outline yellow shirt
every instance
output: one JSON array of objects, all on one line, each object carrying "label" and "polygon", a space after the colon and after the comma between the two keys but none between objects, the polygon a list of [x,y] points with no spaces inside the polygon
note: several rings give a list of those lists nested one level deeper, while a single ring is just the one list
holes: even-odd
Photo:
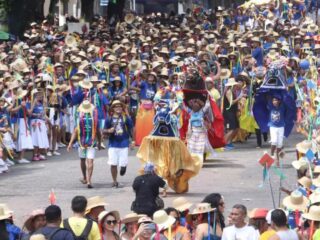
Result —
[{"label": "yellow shirt", "polygon": [[221,96],[218,90],[214,88],[209,91],[209,92],[213,99],[217,102],[221,97]]},{"label": "yellow shirt", "polygon": [[[84,218],[74,217],[70,217],[69,219],[68,217],[68,222],[73,232],[76,236],[80,236],[82,233],[86,225],[88,220]],[[98,226],[96,222],[93,222],[93,224],[90,233],[88,237],[88,240],[101,240],[100,234]],[[64,227],[62,221],[61,226],[62,227]]]},{"label": "yellow shirt", "polygon": [[269,230],[265,231],[262,235],[261,233],[259,240],[269,240],[269,238],[273,236],[273,235],[277,233],[273,230]]},{"label": "yellow shirt", "polygon": [[320,229],[316,230],[316,232],[314,234],[312,239],[315,240],[320,240]]}]

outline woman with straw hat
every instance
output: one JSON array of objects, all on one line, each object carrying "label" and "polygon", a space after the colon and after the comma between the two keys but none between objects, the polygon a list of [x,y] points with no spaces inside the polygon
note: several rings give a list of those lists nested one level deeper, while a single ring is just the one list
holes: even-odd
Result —
[{"label": "woman with straw hat", "polygon": [[120,238],[118,234],[114,231],[117,226],[118,226],[120,219],[120,215],[118,211],[104,211],[100,213],[98,217],[98,223],[100,231],[101,236],[101,240],[120,240]]},{"label": "woman with straw hat", "polygon": [[29,149],[33,149],[32,137],[31,136],[29,124],[28,113],[28,108],[30,105],[26,103],[25,97],[27,96],[28,92],[27,90],[22,90],[24,89],[20,88],[16,91],[15,95],[14,105],[10,112],[16,115],[16,120],[18,127],[17,143],[16,148],[16,149],[19,153],[20,151],[18,163],[30,163],[30,161],[29,161],[24,158],[24,154],[25,150]]},{"label": "woman with straw hat", "polygon": [[24,223],[23,227],[23,231],[25,228],[28,232],[29,233],[24,236],[23,236],[22,240],[28,240],[30,237],[32,235],[38,231],[38,230],[46,225],[45,213],[43,209],[35,209],[37,210],[33,210]]},{"label": "woman with straw hat", "polygon": [[135,235],[138,229],[138,221],[141,216],[135,213],[130,213],[126,215],[125,216],[121,221],[121,224],[125,225],[124,226],[123,230],[120,235],[120,238],[123,240],[132,240]]},{"label": "woman with straw hat", "polygon": [[[180,214],[178,210],[170,207],[165,209],[167,215],[172,217],[176,220],[175,221],[171,227],[171,236],[174,240],[175,239],[191,240],[191,236],[189,231],[187,227],[181,224],[180,219]],[[167,229],[164,233],[164,234],[167,238],[171,237],[169,235],[170,231],[168,230]]]},{"label": "woman with straw hat", "polygon": [[135,128],[135,142],[136,146],[141,145],[142,141],[145,136],[149,135],[153,128],[154,108],[153,104],[153,100],[157,91],[157,74],[154,72],[150,72],[147,77],[146,81],[140,81],[139,77],[136,78],[136,81],[134,86],[140,88],[140,105],[137,112]]},{"label": "woman with straw hat", "polygon": [[44,156],[40,155],[40,151],[44,151],[49,148],[49,138],[48,140],[46,121],[48,120],[46,116],[44,106],[46,105],[44,97],[44,93],[40,91],[40,92],[35,89],[35,90],[30,93],[33,94],[33,101],[30,108],[28,112],[30,116],[31,134],[34,148],[32,161],[46,160]]},{"label": "woman with straw hat", "polygon": [[223,98],[223,102],[221,107],[223,110],[223,114],[227,131],[225,138],[227,144],[226,147],[228,149],[232,149],[234,148],[232,142],[233,138],[237,135],[237,132],[239,128],[239,122],[237,114],[238,112],[238,102],[244,97],[246,97],[246,94],[241,91],[240,95],[236,96],[236,90],[239,90],[240,86],[241,86],[240,83],[236,82],[234,78],[229,78],[226,84],[225,85],[225,92]]},{"label": "woman with straw hat", "polygon": [[[215,214],[216,209],[212,208],[211,207],[209,203],[200,203],[195,206],[195,208],[190,215],[191,215],[193,221],[197,224],[195,229],[194,232],[194,238],[198,240],[203,239],[208,239],[217,240],[222,239],[216,235],[216,227],[215,223],[216,213]],[[213,226],[211,226],[211,217],[213,217],[213,222]]]},{"label": "woman with straw hat", "polygon": [[73,142],[76,140],[78,141],[79,145],[78,151],[81,161],[86,163],[85,167],[81,163],[81,168],[83,176],[82,183],[87,185],[88,189],[93,188],[91,181],[92,176],[93,172],[93,167],[95,155],[95,147],[98,147],[100,150],[101,138],[98,123],[98,116],[97,111],[94,106],[88,100],[84,100],[78,108],[77,124],[72,135],[68,146],[67,151],[71,150]]}]

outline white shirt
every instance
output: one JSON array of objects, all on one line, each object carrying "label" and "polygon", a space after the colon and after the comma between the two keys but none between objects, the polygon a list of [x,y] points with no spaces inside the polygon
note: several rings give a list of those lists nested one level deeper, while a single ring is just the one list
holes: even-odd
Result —
[{"label": "white shirt", "polygon": [[258,240],[259,238],[259,232],[254,229],[253,227],[249,226],[245,226],[241,228],[237,228],[233,225],[225,228],[224,228],[222,236],[222,240]]}]

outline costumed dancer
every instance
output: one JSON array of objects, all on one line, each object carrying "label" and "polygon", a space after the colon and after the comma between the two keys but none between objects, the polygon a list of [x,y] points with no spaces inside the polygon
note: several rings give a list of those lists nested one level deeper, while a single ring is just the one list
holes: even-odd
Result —
[{"label": "costumed dancer", "polygon": [[93,188],[91,180],[93,172],[95,153],[95,147],[98,147],[100,150],[101,138],[98,121],[98,114],[93,104],[91,104],[88,100],[84,100],[78,108],[77,124],[71,137],[67,150],[70,151],[72,147],[74,141],[77,139],[79,146],[78,150],[79,156],[81,160],[85,159],[86,166],[85,170],[81,167],[83,178],[81,181],[83,184],[87,184],[87,188]]},{"label": "costumed dancer", "polygon": [[132,135],[132,131],[133,125],[132,121],[125,104],[118,100],[114,100],[111,106],[111,112],[110,117],[106,120],[105,131],[109,136],[108,161],[109,166],[110,164],[113,181],[112,187],[116,188],[120,186],[117,179],[118,169],[118,165],[120,168],[120,177],[125,175],[128,162],[130,139]]},{"label": "costumed dancer", "polygon": [[41,90],[40,92],[36,89],[34,89],[31,93],[33,96],[33,101],[28,112],[30,116],[31,133],[33,145],[34,147],[34,151],[32,160],[34,161],[45,160],[46,158],[42,155],[40,153],[41,150],[44,151],[49,148],[49,139],[48,139],[46,122],[47,118],[45,114],[45,111],[44,106],[46,105],[44,102],[44,94]]},{"label": "costumed dancer", "polygon": [[154,72],[149,72],[148,76],[146,81],[140,81],[139,76],[136,80],[136,87],[139,87],[141,89],[140,94],[140,104],[136,118],[135,133],[135,142],[136,146],[140,146],[144,137],[149,135],[153,128],[154,109],[153,104],[153,100],[157,90],[156,82],[157,78],[157,74]]},{"label": "costumed dancer", "polygon": [[16,115],[18,128],[16,149],[20,153],[18,162],[21,163],[30,163],[30,161],[29,161],[24,158],[24,154],[25,150],[29,149],[32,150],[33,148],[32,138],[31,136],[27,112],[27,106],[26,100],[23,99],[28,95],[28,91],[23,89],[19,88],[14,95],[14,105],[10,112],[15,114]]},{"label": "costumed dancer", "polygon": [[253,106],[253,112],[256,120],[262,132],[267,132],[270,128],[271,148],[271,155],[273,155],[278,166],[280,165],[279,157],[283,156],[282,152],[283,144],[283,137],[288,137],[294,125],[294,122],[296,118],[296,107],[294,99],[290,95],[287,90],[287,84],[285,76],[286,62],[282,60],[277,60],[269,64],[267,72],[264,81],[257,92],[255,98],[255,102]]}]

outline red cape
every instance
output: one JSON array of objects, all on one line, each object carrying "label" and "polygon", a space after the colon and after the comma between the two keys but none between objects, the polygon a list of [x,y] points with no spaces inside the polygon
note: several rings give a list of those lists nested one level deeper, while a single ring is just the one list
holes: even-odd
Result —
[{"label": "red cape", "polygon": [[[219,108],[213,99],[209,95],[209,99],[211,108],[213,114],[214,120],[211,124],[211,126],[208,130],[208,138],[210,143],[213,148],[220,148],[225,146],[224,131],[224,121],[223,116]],[[190,115],[185,109],[183,109],[182,114],[183,124],[181,128],[180,129],[180,138],[185,141],[189,123]]]}]

